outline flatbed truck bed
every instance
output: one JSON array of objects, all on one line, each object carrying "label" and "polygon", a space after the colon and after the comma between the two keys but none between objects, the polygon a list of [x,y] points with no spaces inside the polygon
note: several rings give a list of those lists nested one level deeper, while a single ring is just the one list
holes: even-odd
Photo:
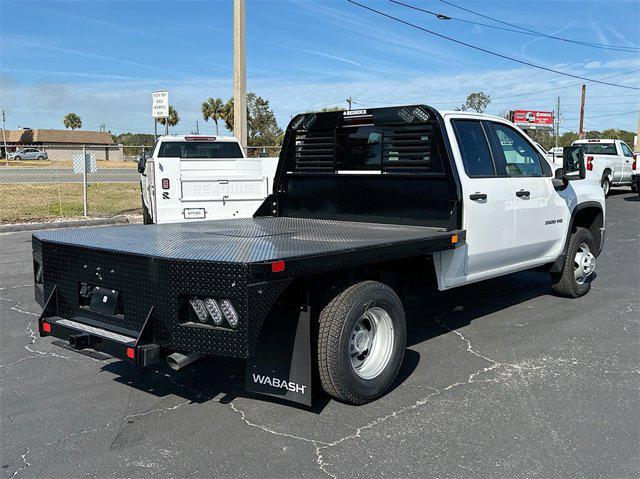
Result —
[{"label": "flatbed truck bed", "polygon": [[251,273],[261,273],[275,261],[284,261],[286,275],[319,266],[325,269],[383,258],[411,256],[452,248],[464,240],[464,230],[449,231],[434,227],[281,217],[260,217],[258,218],[219,220],[188,224],[182,223],[154,225],[138,225],[83,229],[46,231],[33,234],[35,241],[127,255],[134,255],[161,260],[184,260],[247,264]]}]

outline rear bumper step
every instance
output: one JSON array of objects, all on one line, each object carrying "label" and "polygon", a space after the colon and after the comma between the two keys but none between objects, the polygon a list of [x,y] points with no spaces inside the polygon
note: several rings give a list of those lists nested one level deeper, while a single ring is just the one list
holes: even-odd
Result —
[{"label": "rear bumper step", "polygon": [[54,288],[38,321],[40,337],[51,336],[68,342],[71,349],[79,350],[92,349],[135,364],[143,367],[158,364],[160,359],[160,347],[156,344],[142,341],[144,329],[137,338],[128,336],[54,315],[56,308],[56,288]]},{"label": "rear bumper step", "polygon": [[68,342],[70,348],[78,350],[91,349],[105,353],[109,355],[135,364],[144,367],[159,364],[159,346],[155,344],[148,344],[136,345],[136,339],[62,318],[54,317],[49,317],[42,320],[40,336],[51,336]]}]

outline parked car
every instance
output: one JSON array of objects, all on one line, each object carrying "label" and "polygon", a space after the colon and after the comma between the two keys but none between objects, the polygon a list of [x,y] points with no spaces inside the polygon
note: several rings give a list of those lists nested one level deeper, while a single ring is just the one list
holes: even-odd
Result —
[{"label": "parked car", "polygon": [[21,148],[12,153],[8,153],[8,160],[44,160],[48,159],[48,155],[46,151],[35,148]]},{"label": "parked car", "polygon": [[[364,404],[384,394],[394,381],[405,355],[407,333],[403,298],[425,294],[432,288],[445,290],[528,269],[545,270],[550,276],[550,286],[559,295],[574,298],[587,294],[595,277],[596,261],[605,241],[605,201],[600,185],[585,180],[584,156],[580,147],[566,148],[563,168],[554,168],[522,130],[504,118],[468,112],[440,112],[425,105],[311,113],[294,116],[286,130],[272,191],[252,217],[198,222],[46,231],[33,234],[34,289],[43,311],[38,321],[39,334],[65,340],[73,350],[97,349],[140,366],[152,366],[165,357],[172,369],[179,369],[207,354],[222,356],[217,367],[225,368],[225,357],[246,359],[245,386],[249,390],[311,405],[313,379],[330,396],[351,404]],[[559,315],[572,305],[557,303]]]},{"label": "parked car", "polygon": [[150,156],[142,155],[138,161],[138,170],[141,175],[143,222],[147,224],[172,223],[190,221],[251,217],[272,190],[272,183],[278,158],[246,158],[238,141],[235,137],[188,135],[184,136],[164,136],[159,138]]},{"label": "parked car", "polygon": [[622,186],[632,186],[632,164],[634,160],[634,154],[630,147],[622,140],[606,139],[584,139],[573,141],[572,146],[580,146],[584,151],[587,173],[587,177],[599,182],[607,198],[609,195],[611,187]]}]

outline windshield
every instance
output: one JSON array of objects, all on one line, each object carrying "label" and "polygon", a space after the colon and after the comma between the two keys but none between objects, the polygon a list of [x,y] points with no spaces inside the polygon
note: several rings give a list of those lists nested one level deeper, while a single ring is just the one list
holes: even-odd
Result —
[{"label": "windshield", "polygon": [[186,141],[182,142],[178,141],[170,141],[161,144],[158,156],[161,157],[196,158],[243,158],[242,153],[238,143],[232,142],[210,142]]},{"label": "windshield", "polygon": [[580,146],[583,150],[585,154],[598,155],[617,155],[615,143],[581,143],[576,146]]}]

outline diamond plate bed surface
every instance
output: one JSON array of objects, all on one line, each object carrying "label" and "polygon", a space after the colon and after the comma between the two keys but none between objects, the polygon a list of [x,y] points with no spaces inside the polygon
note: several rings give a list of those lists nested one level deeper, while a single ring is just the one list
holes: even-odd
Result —
[{"label": "diamond plate bed surface", "polygon": [[419,226],[383,224],[281,217],[262,217],[258,218],[220,220],[203,222],[154,225],[137,225],[48,231],[34,233],[35,237],[43,241],[160,258],[225,262],[251,263],[350,250],[388,244],[394,244],[451,235],[442,229]]}]

